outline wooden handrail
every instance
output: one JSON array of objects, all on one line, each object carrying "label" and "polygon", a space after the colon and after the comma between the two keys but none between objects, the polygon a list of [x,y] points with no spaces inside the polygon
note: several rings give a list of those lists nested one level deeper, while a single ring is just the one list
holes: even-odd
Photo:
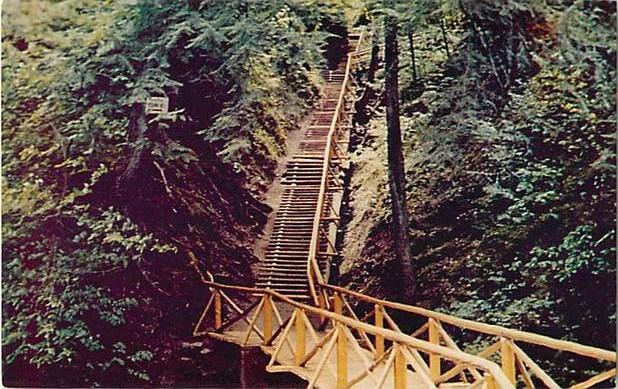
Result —
[{"label": "wooden handrail", "polygon": [[307,261],[307,274],[309,289],[311,295],[316,306],[324,307],[328,307],[328,300],[324,298],[319,298],[316,288],[316,279],[319,286],[325,282],[317,261],[319,242],[320,224],[322,220],[324,204],[327,192],[329,172],[334,137],[336,133],[350,77],[350,73],[352,65],[352,54],[360,49],[365,31],[361,30],[354,52],[348,54],[344,75],[337,103],[328,132],[324,153],[322,168],[322,172],[316,210],[313,221],[312,233]]},{"label": "wooden handrail", "polygon": [[415,314],[433,319],[459,327],[494,336],[509,338],[513,340],[542,346],[557,350],[566,351],[580,355],[610,362],[616,362],[616,352],[562,340],[554,339],[550,337],[522,331],[460,318],[443,313],[433,311],[423,308],[390,301],[381,299],[355,292],[345,288],[328,284],[321,284],[320,287],[336,292],[349,295],[371,304],[377,304],[397,310]]},{"label": "wooden handrail", "polygon": [[[355,297],[360,300],[380,306],[420,315],[429,319],[486,334],[502,338],[488,349],[476,355],[465,353],[457,348],[440,346],[439,342],[432,342],[416,338],[416,334],[408,335],[396,330],[376,326],[342,314],[340,309],[335,312],[293,300],[273,290],[251,287],[228,285],[202,279],[203,283],[207,285],[212,291],[229,299],[224,291],[236,291],[244,294],[261,295],[263,300],[274,299],[299,309],[305,314],[310,313],[366,334],[408,347],[415,352],[422,352],[456,363],[456,371],[452,370],[439,377],[438,382],[443,382],[447,374],[450,378],[466,367],[479,369],[487,373],[499,388],[514,388],[507,374],[496,364],[486,358],[499,348],[502,340],[508,342],[521,360],[533,370],[534,374],[542,378],[544,383],[553,383],[550,377],[516,346],[513,341],[520,341],[569,352],[606,361],[616,361],[616,355],[610,351],[560,340],[553,339],[549,337],[463,319],[417,307],[375,298],[337,286],[321,284],[322,289],[335,292],[335,296],[347,295]],[[602,381],[610,377],[610,372],[605,372],[592,378],[593,382]],[[249,323],[248,333],[252,332],[256,322],[254,317]],[[205,317],[207,311],[211,305],[210,300],[199,322]],[[290,343],[286,338],[280,341]],[[280,326],[284,325],[279,317]],[[259,334],[259,329],[255,329]]]},{"label": "wooden handrail", "polygon": [[330,320],[344,325],[351,328],[376,336],[380,336],[391,342],[405,345],[426,353],[439,355],[443,358],[459,363],[473,366],[490,374],[500,388],[514,389],[514,387],[507,378],[497,364],[486,359],[449,348],[431,343],[402,333],[361,322],[348,317],[321,308],[298,302],[283,295],[271,289],[266,289],[246,287],[227,285],[208,281],[204,281],[205,284],[215,289],[231,290],[254,294],[269,295],[277,300],[310,313],[324,317]]}]

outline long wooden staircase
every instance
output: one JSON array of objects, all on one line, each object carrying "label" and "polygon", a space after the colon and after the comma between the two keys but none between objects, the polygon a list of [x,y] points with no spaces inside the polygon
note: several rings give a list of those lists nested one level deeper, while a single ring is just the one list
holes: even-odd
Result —
[{"label": "long wooden staircase", "polygon": [[[577,358],[588,358],[598,361],[597,373],[576,374],[580,382],[570,388],[611,387],[609,381],[616,376],[616,352],[459,318],[413,306],[383,300],[328,284],[330,258],[337,255],[335,241],[341,190],[341,175],[345,165],[345,153],[353,103],[353,71],[368,57],[367,34],[362,31],[350,36],[350,48],[345,64],[335,70],[324,72],[325,88],[322,101],[312,116],[298,151],[287,164],[283,180],[283,193],[264,261],[260,263],[256,288],[218,284],[210,274],[202,275],[202,280],[212,293],[194,329],[194,336],[205,336],[246,347],[258,347],[270,357],[266,371],[293,373],[307,381],[307,387],[334,388],[485,388],[545,387],[555,389],[563,387],[531,355],[532,351],[545,350],[560,355],[568,354],[565,363]],[[473,353],[461,350],[466,341],[475,337],[485,339],[486,347]],[[193,264],[198,260],[190,254]]]},{"label": "long wooden staircase", "polygon": [[[327,147],[333,116],[337,109],[341,88],[345,78],[345,63],[337,69],[333,70],[325,70],[322,74],[325,80],[324,94],[318,107],[311,116],[298,150],[287,163],[282,182],[284,188],[265,258],[258,267],[258,287],[269,288],[293,298],[306,301],[310,296],[306,265],[312,238],[315,215],[318,207],[324,162],[324,154]],[[329,262],[328,258],[334,254],[334,237],[336,233],[333,227],[339,221],[336,213],[339,191],[332,190],[325,196],[323,204],[324,212],[330,211],[330,216],[321,219],[319,234],[326,234],[319,244],[318,263],[323,274],[328,272]],[[333,171],[339,170],[342,164],[341,153],[331,160],[328,168]],[[337,134],[336,145],[342,149],[347,146],[344,138],[347,132],[342,131]],[[340,178],[329,176],[329,187],[337,189],[341,188]],[[353,39],[350,44],[358,44]],[[349,108],[345,102],[344,110]]]}]

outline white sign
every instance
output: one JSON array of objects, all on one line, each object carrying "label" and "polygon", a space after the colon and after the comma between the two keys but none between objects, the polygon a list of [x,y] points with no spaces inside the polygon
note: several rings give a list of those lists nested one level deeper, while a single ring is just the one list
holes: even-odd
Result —
[{"label": "white sign", "polygon": [[167,115],[169,110],[169,97],[151,97],[147,99],[145,111],[147,115],[151,114],[158,115]]}]

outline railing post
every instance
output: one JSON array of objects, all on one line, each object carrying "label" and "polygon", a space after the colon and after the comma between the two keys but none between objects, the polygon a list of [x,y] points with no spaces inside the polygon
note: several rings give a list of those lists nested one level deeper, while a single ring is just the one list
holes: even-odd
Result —
[{"label": "railing post", "polygon": [[345,389],[347,385],[347,340],[345,332],[343,329],[342,324],[338,324],[337,341],[337,389]]},{"label": "railing post", "polygon": [[488,374],[485,374],[485,379],[486,385],[483,387],[486,389],[497,389],[497,386],[494,377]]},{"label": "railing post", "polygon": [[[324,291],[323,289],[319,289],[317,294],[318,306],[319,308],[326,309],[327,305],[325,296]],[[320,324],[321,326],[325,321],[325,317],[321,314],[319,314],[319,318]]]},{"label": "railing post", "polygon": [[295,320],[296,339],[296,343],[295,358],[296,365],[300,365],[305,357],[306,338],[305,335],[305,324],[302,315],[304,314],[300,308],[297,308],[297,312]]},{"label": "railing post", "polygon": [[339,293],[335,291],[334,296],[334,313],[339,314],[337,315],[342,315],[342,299]]},{"label": "railing post", "polygon": [[[381,358],[384,353],[384,337],[380,335],[375,335],[375,360]],[[384,320],[383,309],[384,309],[380,304],[375,304],[374,308],[375,314],[375,326],[379,328],[383,328],[383,318]]]},{"label": "railing post", "polygon": [[516,375],[515,364],[515,357],[514,352],[507,339],[505,338],[500,338],[501,354],[501,361],[502,369],[506,376],[511,382],[511,383],[515,384]]},{"label": "railing post", "polygon": [[[430,354],[429,360],[429,364],[431,376],[433,380],[437,379],[441,374],[441,359],[439,355],[434,354]],[[439,331],[435,323],[434,319],[428,318],[428,324],[429,342],[433,344],[440,345],[439,336]]]},{"label": "railing post", "polygon": [[397,344],[395,352],[394,371],[394,389],[406,389],[407,385],[407,370],[406,366],[407,364],[404,356],[401,350],[401,345]]},{"label": "railing post", "polygon": [[263,340],[265,345],[269,343],[271,339],[273,331],[273,323],[272,318],[273,314],[272,299],[269,294],[264,294],[263,318],[263,335],[264,339]]},{"label": "railing post", "polygon": [[221,292],[217,289],[215,289],[213,293],[214,293],[214,298],[215,326],[215,330],[217,330],[222,327],[222,307]]}]

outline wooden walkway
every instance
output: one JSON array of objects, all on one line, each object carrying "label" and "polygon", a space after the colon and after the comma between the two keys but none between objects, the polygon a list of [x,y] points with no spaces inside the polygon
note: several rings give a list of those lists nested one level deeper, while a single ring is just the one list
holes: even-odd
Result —
[{"label": "wooden walkway", "polygon": [[[325,93],[306,130],[298,152],[287,164],[283,181],[284,189],[265,259],[259,266],[256,288],[218,284],[210,274],[203,282],[210,290],[211,296],[194,329],[194,336],[205,336],[246,347],[260,347],[271,358],[265,370],[272,373],[283,372],[294,373],[308,382],[307,387],[332,388],[476,388],[487,389],[524,387],[529,388],[544,387],[555,389],[562,388],[525,350],[545,348],[557,353],[569,353],[569,359],[589,358],[598,362],[598,372],[571,388],[608,387],[608,381],[616,376],[616,352],[459,318],[413,306],[386,301],[328,284],[330,258],[337,255],[335,241],[341,190],[341,172],[344,164],[348,130],[351,124],[352,90],[355,83],[351,72],[367,57],[366,35],[362,32],[351,36],[351,51],[344,66],[332,72],[325,72]],[[487,341],[486,348],[474,354],[463,352],[464,333],[468,339],[476,334]],[[414,331],[403,331],[400,324],[420,323]],[[198,260],[191,254],[193,264]]]},{"label": "wooden walkway", "polygon": [[[272,357],[266,370],[270,372],[291,372],[308,381],[313,380],[316,387],[327,388],[333,388],[337,386],[337,360],[339,351],[335,346],[340,335],[344,337],[347,344],[351,349],[351,354],[347,362],[347,377],[363,377],[353,387],[372,389],[376,388],[381,379],[381,374],[387,361],[383,359],[365,376],[366,369],[372,365],[373,355],[371,351],[361,346],[347,328],[343,327],[343,334],[338,334],[338,327],[334,327],[323,330],[316,329],[319,325],[320,319],[314,315],[288,309],[285,303],[273,303],[273,313],[276,309],[281,315],[283,323],[289,323],[290,327],[285,335],[286,340],[279,345],[263,346],[263,325],[257,324],[260,331],[251,331],[247,338],[249,326],[245,321],[238,322],[228,328],[221,334],[209,334],[214,338],[246,347],[261,347],[264,352]],[[422,383],[412,371],[407,371],[407,382],[415,387],[422,387]],[[394,375],[385,375],[383,380],[385,385],[392,388]],[[264,319],[262,311],[255,322],[263,324]],[[255,308],[247,316],[252,317],[257,313]],[[322,374],[315,375],[322,363]]]}]

